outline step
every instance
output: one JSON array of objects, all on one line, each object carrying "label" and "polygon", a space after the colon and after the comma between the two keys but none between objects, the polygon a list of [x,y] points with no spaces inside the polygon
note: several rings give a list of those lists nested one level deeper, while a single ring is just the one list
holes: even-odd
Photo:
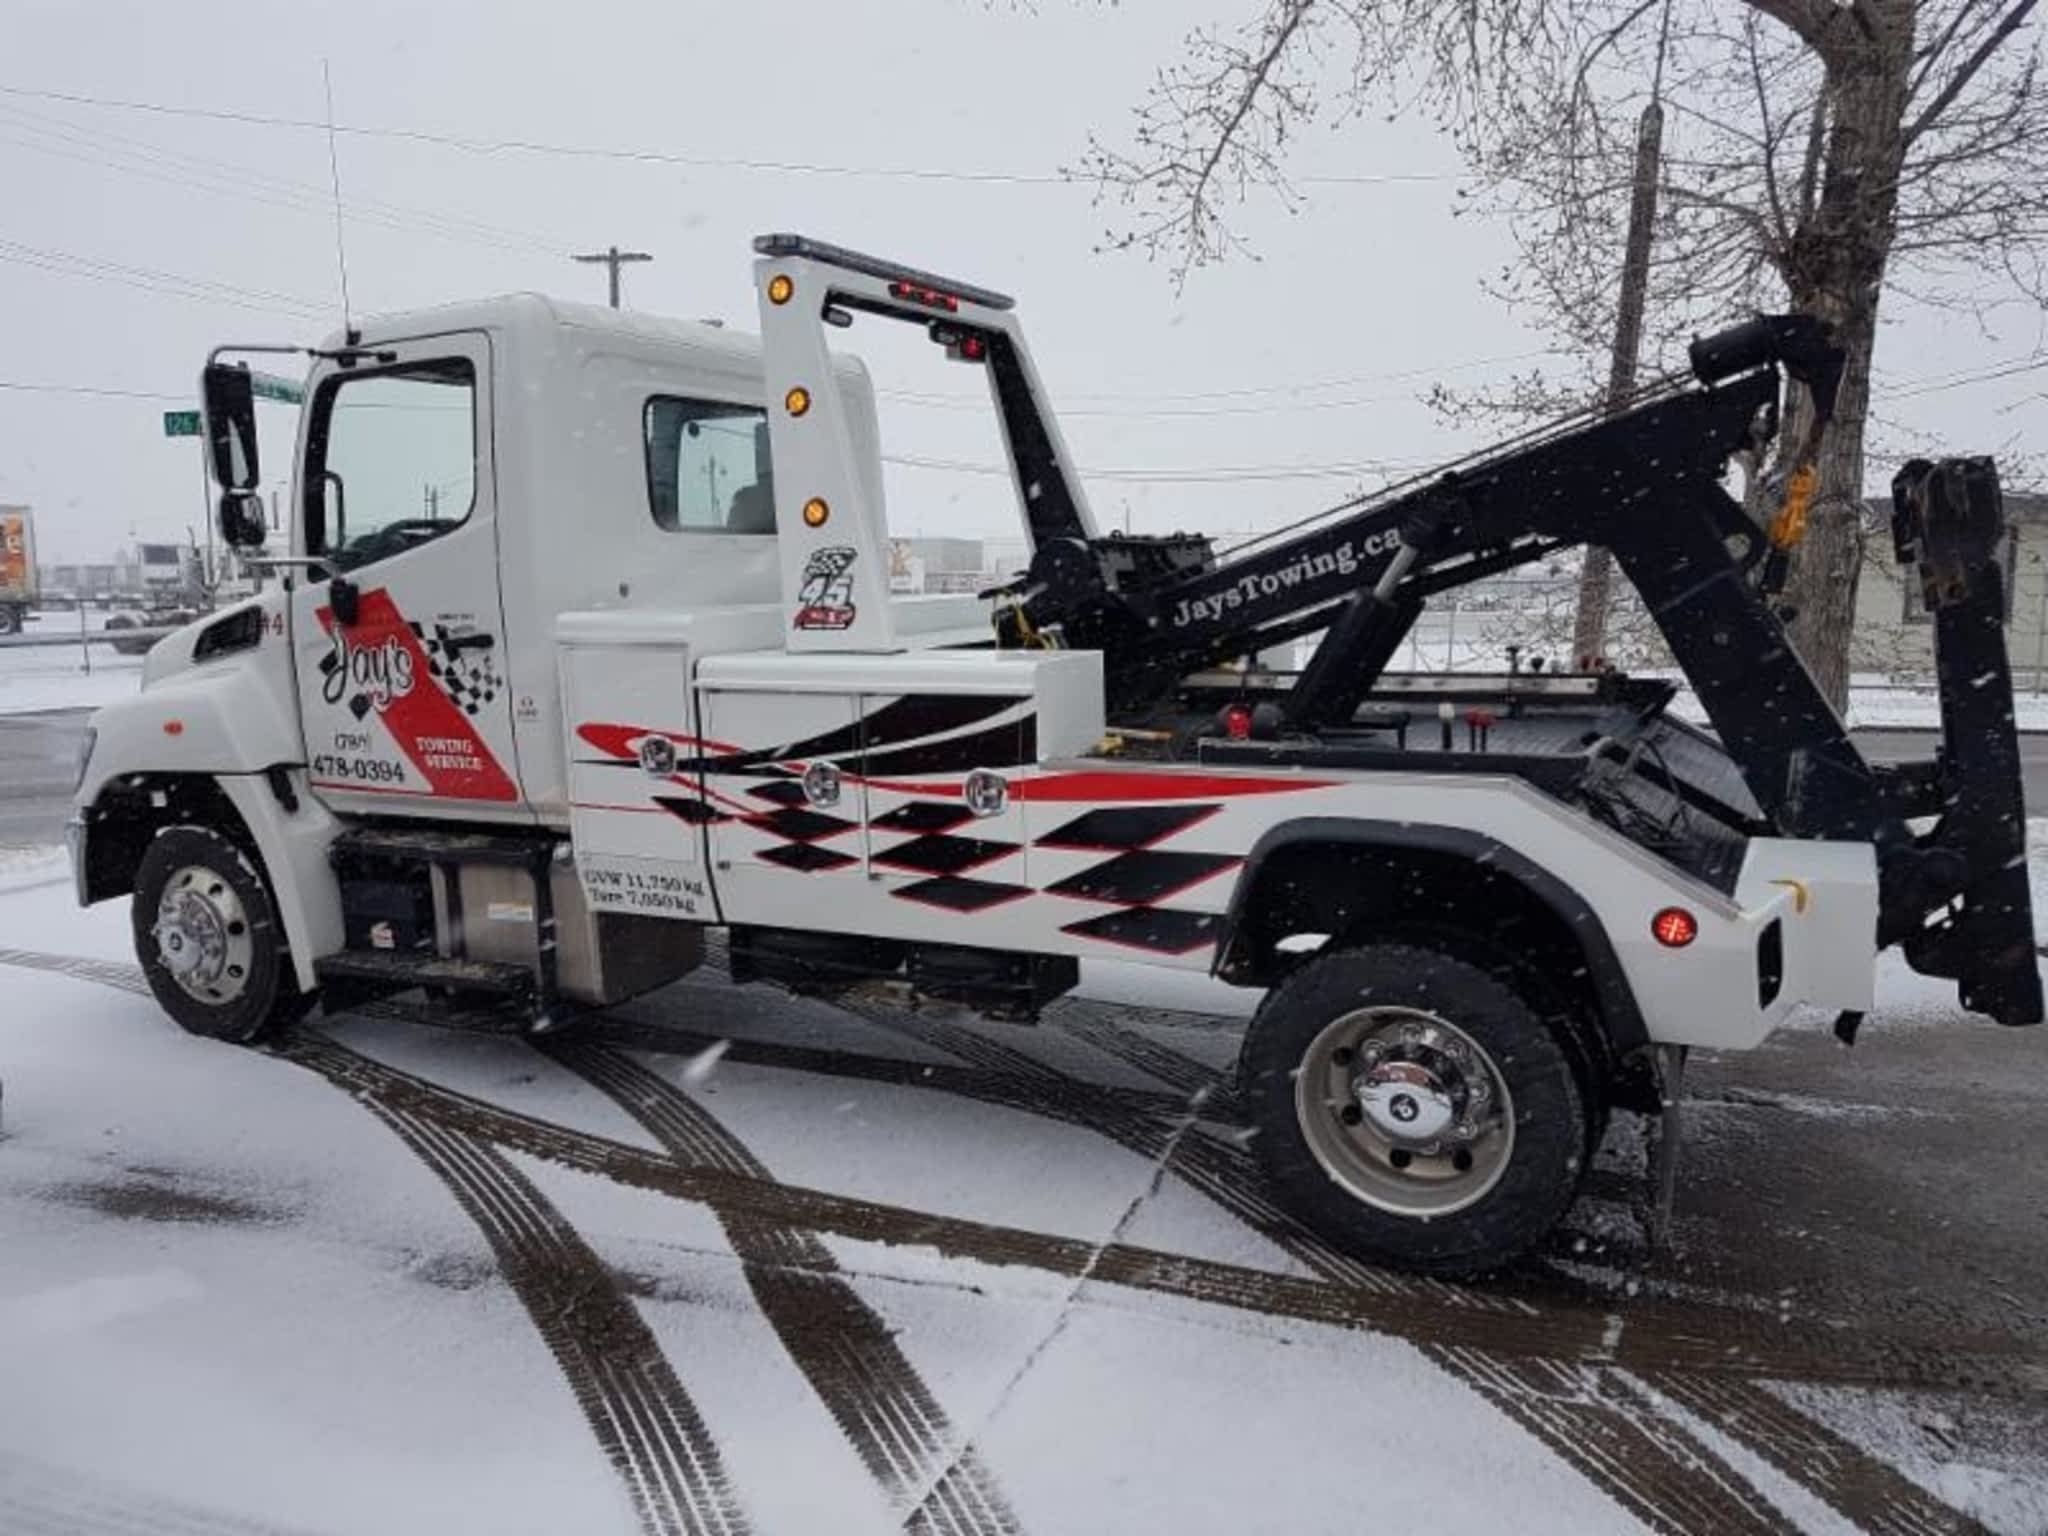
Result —
[{"label": "step", "polygon": [[355,827],[341,833],[329,847],[330,863],[360,857],[450,865],[485,864],[531,869],[538,860],[552,856],[554,844],[546,840],[481,832],[457,832],[434,828],[374,827]]},{"label": "step", "polygon": [[524,966],[445,957],[426,952],[353,949],[315,959],[314,970],[320,981],[364,984],[393,989],[428,987],[530,1000],[539,985],[533,972]]}]

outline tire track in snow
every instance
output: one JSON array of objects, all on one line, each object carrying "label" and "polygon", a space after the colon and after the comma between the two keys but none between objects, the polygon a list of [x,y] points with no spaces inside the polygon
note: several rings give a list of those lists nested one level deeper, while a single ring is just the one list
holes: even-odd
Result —
[{"label": "tire track in snow", "polygon": [[0,1530],[11,1536],[286,1536],[285,1529],[265,1522],[156,1496],[140,1489],[107,1481],[0,1450]]},{"label": "tire track in snow", "polygon": [[132,963],[113,962],[0,947],[0,964],[49,972],[98,983],[147,997],[152,995],[140,968]]},{"label": "tire track in snow", "polygon": [[[1807,1489],[1874,1536],[1982,1536],[1979,1524],[1937,1500],[1907,1478],[1793,1408],[1754,1380],[1712,1379],[1666,1371],[1645,1377],[1654,1388]],[[1627,1469],[1637,1467],[1638,1441],[1651,1440],[1668,1461],[1692,1467],[1770,1522],[1782,1519],[1747,1493],[1747,1482],[1667,1417],[1653,1425],[1640,1420],[1630,1395],[1597,1366],[1504,1361],[1473,1351],[1427,1347],[1441,1365],[1456,1356],[1456,1372],[1575,1464],[1596,1461],[1620,1474],[1636,1514],[1672,1529],[1661,1516],[1692,1512],[1692,1491],[1673,1487],[1674,1504],[1638,1503]],[[1081,1037],[1125,1064],[1149,1073],[1179,1091],[1196,1091],[1212,1072],[1206,1065],[1127,1029],[1084,1004],[1074,1009]],[[1703,1506],[1699,1519],[1716,1513]]]},{"label": "tire track in snow", "polygon": [[[1669,1421],[1647,1424],[1633,1399],[1584,1389],[1601,1378],[1583,1366],[1511,1360],[1474,1349],[1448,1348],[1411,1328],[1407,1333],[1432,1363],[1479,1393],[1654,1530],[1678,1533],[1710,1530],[1730,1536],[1774,1536],[1793,1527],[1695,1437]],[[1337,1252],[1269,1201],[1257,1163],[1240,1146],[1197,1134],[1175,1146],[1167,1168],[1322,1278],[1402,1296],[1420,1307],[1495,1302],[1487,1294],[1444,1282],[1382,1272]],[[1068,1098],[1077,1081],[1025,1053],[952,1022],[856,1005],[860,1017],[976,1064],[1036,1084],[1051,1098]],[[1146,1061],[1171,1073],[1170,1084],[1197,1099],[1214,1091],[1224,1075],[1119,1028],[1104,1011],[1070,1007],[1065,1015],[1085,1021],[1088,1037],[1129,1066]],[[1156,1157],[1168,1150],[1152,1119],[1098,1110],[1092,1128],[1135,1153]],[[1571,1391],[1556,1388],[1568,1372],[1580,1381]]]},{"label": "tire track in snow", "polygon": [[1715,1380],[1673,1372],[1651,1372],[1642,1379],[1650,1389],[1758,1455],[1789,1478],[1809,1489],[1872,1536],[1989,1536],[1982,1524],[1939,1500],[1891,1466],[1871,1456],[1755,1382]]},{"label": "tire track in snow", "polygon": [[[887,1324],[843,1275],[832,1252],[813,1232],[752,1213],[714,1206],[757,1302],[781,1343],[910,1530],[932,1536],[1006,1536],[1022,1529],[992,1473],[957,1433],[939,1403],[898,1346]],[[712,1167],[769,1183],[773,1177],[736,1136],[685,1090],[617,1051],[569,1035],[539,1044],[542,1054],[606,1094],[682,1163]]]},{"label": "tire track in snow", "polygon": [[[948,1019],[855,1001],[848,1010],[877,1027],[969,1061],[985,1071],[996,1088],[989,1100],[1043,1118],[1056,1118],[1093,1131],[1149,1162],[1161,1155],[1192,1100],[1213,1092],[1213,1079],[1180,1096],[1173,1116],[1141,1111],[1025,1053]],[[1237,1144],[1197,1133],[1180,1140],[1168,1171],[1300,1259],[1312,1252],[1317,1273],[1347,1286],[1392,1297],[1428,1300],[1436,1305],[1528,1316],[1532,1310],[1524,1303],[1425,1278],[1401,1275],[1360,1262],[1332,1248],[1269,1200],[1252,1158]]]},{"label": "tire track in snow", "polygon": [[1931,1358],[1945,1369],[1904,1374],[1889,1360],[1876,1365],[1846,1353],[1789,1358],[1773,1349],[1780,1336],[1751,1337],[1748,1316],[1691,1320],[1687,1330],[1632,1329],[1615,1345],[1611,1313],[1589,1311],[1435,1310],[1401,1296],[1124,1244],[1100,1251],[1079,1239],[926,1212],[677,1162],[660,1154],[508,1110],[386,1065],[330,1040],[359,1089],[494,1144],[672,1197],[753,1214],[787,1225],[883,1244],[928,1246],[944,1255],[995,1265],[1019,1265],[1070,1278],[1095,1261],[1097,1277],[1125,1287],[1260,1315],[1286,1317],[1487,1350],[1516,1359],[1601,1361],[1644,1371],[1670,1369],[1864,1386],[1982,1387],[2009,1358],[1983,1359],[1944,1348]]},{"label": "tire track in snow", "polygon": [[[1749,1311],[1631,1301],[1618,1340],[1613,1311],[1555,1306],[1540,1311],[1504,1298],[1488,1310],[1419,1308],[1414,1297],[1120,1244],[1100,1253],[1096,1276],[1131,1289],[1212,1304],[1224,1309],[1370,1330],[1427,1343],[1476,1348],[1514,1359],[1606,1363],[1641,1374],[1670,1370],[1721,1379],[1767,1379],[1898,1390],[1986,1391],[2031,1399],[2048,1388],[2048,1359],[2013,1347],[2011,1340],[1856,1332],[1818,1336]],[[1071,1278],[1090,1260],[1091,1248],[1079,1240],[674,1163],[666,1156],[504,1108],[383,1064],[324,1036],[355,1088],[487,1143],[673,1198],[750,1212],[786,1225],[888,1245],[929,1247],[939,1253],[997,1266],[1017,1265]],[[0,949],[0,960],[63,973],[71,958]],[[132,991],[143,990],[136,972],[133,983],[95,976]],[[700,1040],[684,1031],[666,1031],[668,1040]]]},{"label": "tire track in snow", "polygon": [[488,1241],[505,1278],[561,1369],[593,1434],[627,1489],[643,1529],[652,1536],[745,1536],[748,1527],[714,1441],[646,1323],[618,1287],[610,1270],[535,1186],[497,1151],[456,1126],[392,1103],[364,1085],[355,1054],[310,1031],[299,1030],[280,1042],[274,1053],[313,1071],[349,1093],[399,1138],[440,1180]]}]

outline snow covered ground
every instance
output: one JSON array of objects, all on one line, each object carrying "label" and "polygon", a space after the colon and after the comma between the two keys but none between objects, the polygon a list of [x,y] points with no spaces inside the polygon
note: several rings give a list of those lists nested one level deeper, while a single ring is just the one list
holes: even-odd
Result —
[{"label": "snow covered ground", "polygon": [[[1848,1331],[1783,1326],[1770,1296],[1570,1296],[1542,1286],[1458,1289],[1379,1275],[1332,1256],[1265,1205],[1219,1107],[1189,1108],[1235,1037],[1132,968],[1095,972],[1088,990],[1139,1006],[1078,1005],[1031,1032],[884,1007],[840,1008],[695,978],[545,1048],[383,1018],[325,1019],[272,1054],[186,1038],[134,987],[124,902],[77,912],[60,856],[42,851],[0,867],[0,1531],[515,1531],[1554,1532],[1838,1530],[2048,1531],[2048,1438],[2024,1391],[1959,1396],[1943,1371]],[[1942,1006],[1891,976],[1877,1024]],[[1848,1118],[1836,1134],[1884,1134]]]},{"label": "snow covered ground", "polygon": [[[0,715],[97,706],[134,693],[139,686],[144,656],[121,656],[109,644],[0,647]],[[24,632],[27,637],[62,637],[70,641],[78,634],[78,614],[51,613],[32,617]],[[90,611],[84,616],[87,634],[103,631],[107,614]]]}]

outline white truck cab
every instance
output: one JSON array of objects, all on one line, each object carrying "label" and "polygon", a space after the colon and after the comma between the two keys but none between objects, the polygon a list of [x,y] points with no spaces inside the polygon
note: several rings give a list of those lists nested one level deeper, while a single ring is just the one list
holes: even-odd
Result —
[{"label": "white truck cab", "polygon": [[[1879,859],[1906,860],[1890,799],[1823,707],[1765,730],[1722,687],[1701,687],[1730,751],[1665,715],[1670,688],[1597,674],[1404,681],[1379,676],[1425,594],[1578,536],[1610,544],[1627,566],[1641,535],[1604,517],[1652,433],[1682,433],[1698,482],[1660,481],[1729,562],[1719,467],[1801,359],[1791,332],[1725,347],[1702,380],[1631,415],[1505,453],[1273,548],[1223,561],[1200,538],[1100,536],[1007,297],[792,235],[757,241],[761,336],[518,295],[369,321],[311,352],[287,551],[263,554],[248,371],[216,357],[203,381],[224,536],[283,582],[160,643],[138,695],[95,715],[71,833],[81,902],[133,893],[137,950],[156,996],[188,1029],[247,1040],[306,1011],[416,989],[542,1031],[690,970],[709,926],[729,928],[734,976],[823,991],[882,976],[1004,1016],[1030,1017],[1093,957],[1132,959],[1273,989],[1244,1046],[1245,1095],[1270,1172],[1300,1213],[1361,1253],[1444,1273],[1497,1265],[1535,1241],[1568,1203],[1607,1105],[1654,1109],[1687,1046],[1751,1047],[1799,1004],[1867,1010],[1877,944],[1898,938]],[[873,388],[862,365],[827,339],[855,318],[912,322],[990,382],[1033,555],[1017,581],[981,598],[893,595]],[[1700,620],[1774,666],[1785,644],[1748,585]],[[1987,1012],[2039,1016],[2039,998],[2006,970],[1965,979]],[[1326,637],[1299,678],[1227,664],[1311,633]],[[1972,869],[1974,913],[2010,918],[2011,889]],[[1600,488],[1572,501],[1556,490],[1584,467]],[[1793,788],[1822,764],[1831,799]]]}]

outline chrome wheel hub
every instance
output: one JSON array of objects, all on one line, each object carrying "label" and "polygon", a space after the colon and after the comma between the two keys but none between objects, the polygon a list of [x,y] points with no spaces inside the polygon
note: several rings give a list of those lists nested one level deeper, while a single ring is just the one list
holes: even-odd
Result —
[{"label": "chrome wheel hub", "polygon": [[1427,1143],[1436,1140],[1458,1120],[1459,1107],[1452,1094],[1428,1067],[1416,1062],[1398,1061],[1385,1063],[1353,1078],[1353,1093],[1366,1120],[1385,1137],[1394,1140]]},{"label": "chrome wheel hub", "polygon": [[1514,1135],[1512,1103],[1504,1081],[1488,1054],[1470,1035],[1439,1016],[1407,1007],[1360,1009],[1337,1018],[1314,1037],[1296,1077],[1296,1113],[1309,1149],[1332,1179],[1366,1204],[1397,1214],[1422,1217],[1452,1213],[1480,1199],[1497,1183],[1511,1156]]},{"label": "chrome wheel hub", "polygon": [[152,931],[161,964],[180,988],[199,1001],[215,1005],[228,1004],[240,996],[246,986],[254,951],[246,913],[238,896],[221,875],[205,866],[189,866],[178,869],[166,884]]}]

